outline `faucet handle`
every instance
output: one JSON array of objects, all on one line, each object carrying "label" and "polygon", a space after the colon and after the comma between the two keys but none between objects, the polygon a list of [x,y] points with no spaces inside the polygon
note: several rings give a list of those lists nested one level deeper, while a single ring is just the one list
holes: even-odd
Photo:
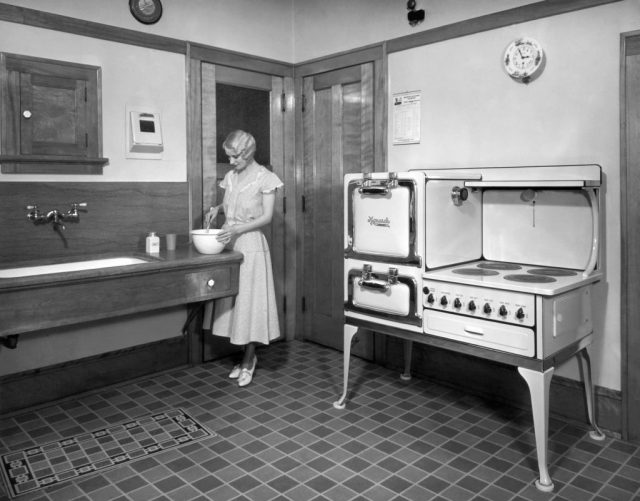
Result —
[{"label": "faucet handle", "polygon": [[37,204],[32,204],[34,205],[28,205],[24,208],[27,210],[34,210],[32,211],[38,210],[38,208]]},{"label": "faucet handle", "polygon": [[86,202],[83,202],[79,203],[72,203],[71,206],[72,210],[78,210],[78,209],[87,211],[86,210],[88,205]]}]

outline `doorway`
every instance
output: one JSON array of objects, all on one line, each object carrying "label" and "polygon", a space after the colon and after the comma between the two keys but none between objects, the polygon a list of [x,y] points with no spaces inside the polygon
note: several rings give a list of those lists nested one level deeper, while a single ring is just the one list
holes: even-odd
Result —
[{"label": "doorway", "polygon": [[[198,228],[202,226],[204,212],[211,206],[221,203],[223,194],[218,184],[232,167],[221,146],[228,133],[239,128],[254,135],[257,144],[256,161],[273,171],[285,184],[284,189],[278,190],[272,224],[262,229],[270,246],[282,340],[292,335],[288,326],[286,307],[287,271],[285,267],[290,246],[286,229],[286,200],[287,184],[291,182],[291,162],[284,153],[292,149],[293,141],[285,136],[285,125],[293,119],[293,110],[286,106],[287,76],[270,74],[263,71],[286,72],[286,68],[276,63],[270,65],[258,64],[251,58],[234,58],[234,66],[217,63],[221,56],[217,51],[195,50],[191,55],[189,73],[189,177],[191,200],[191,228]],[[225,357],[237,351],[238,347],[230,344],[227,339],[204,334],[199,342],[202,362]],[[222,216],[216,223],[219,227],[225,221]]]}]

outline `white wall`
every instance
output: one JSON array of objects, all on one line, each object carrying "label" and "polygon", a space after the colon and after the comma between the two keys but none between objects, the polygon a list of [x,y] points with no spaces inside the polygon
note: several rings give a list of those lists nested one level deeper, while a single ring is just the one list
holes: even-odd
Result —
[{"label": "white wall", "polygon": [[[99,66],[102,70],[102,96],[103,156],[110,159],[101,176],[53,175],[37,175],[37,181],[68,181],[103,182],[148,181],[186,182],[186,108],[185,59],[184,55],[131,46],[0,21],[0,50],[5,52]],[[125,143],[125,105],[136,105],[147,106],[160,112],[164,144],[164,149],[161,160],[126,159]],[[23,181],[34,181],[34,175],[0,174],[0,182]]]},{"label": "white wall", "polygon": [[[421,90],[421,144],[393,146],[390,126],[389,147],[389,168],[536,165],[594,163],[601,164],[606,177],[606,281],[598,285],[594,303],[596,336],[591,352],[596,384],[616,390],[620,390],[620,204],[619,111],[620,33],[640,29],[640,0],[627,0],[622,2],[513,26],[392,54],[389,58],[390,93]],[[513,82],[502,69],[501,58],[509,41],[522,36],[529,36],[538,40],[546,50],[547,64],[542,77],[527,85]],[[577,365],[570,361],[557,373],[577,379]]]},{"label": "white wall", "polygon": [[407,18],[406,0],[293,0],[294,16],[294,62],[298,63],[399,37],[495,12],[513,8],[534,2],[526,0],[416,0],[417,8],[426,10],[426,20],[413,28],[409,24]]},{"label": "white wall", "polygon": [[286,62],[292,62],[293,52],[292,27],[293,11],[292,6],[293,0],[162,0],[163,15],[157,23],[150,25],[141,24],[132,17],[127,0],[5,0],[9,4],[39,10],[152,34],[200,43]]}]

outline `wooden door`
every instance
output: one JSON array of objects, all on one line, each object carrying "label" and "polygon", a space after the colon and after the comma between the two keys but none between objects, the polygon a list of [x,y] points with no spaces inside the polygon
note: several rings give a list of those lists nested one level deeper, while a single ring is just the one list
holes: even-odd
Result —
[{"label": "wooden door", "polygon": [[[202,62],[202,142],[203,146],[202,165],[202,196],[204,208],[221,203],[223,191],[218,185],[231,167],[222,147],[223,141],[231,130],[241,129],[250,133],[255,137],[257,145],[255,160],[270,169],[284,182],[285,178],[284,163],[284,113],[283,108],[284,78],[265,74]],[[282,188],[278,191],[272,224],[261,229],[269,242],[279,314],[281,337],[285,338],[285,247],[284,196]],[[204,360],[225,356],[236,349],[223,339],[205,336]],[[223,218],[218,221],[218,225],[223,224]]]},{"label": "wooden door", "polygon": [[[343,348],[343,267],[344,263],[343,222],[343,178],[346,173],[374,171],[374,63],[365,63],[350,67],[304,78],[303,83],[304,104],[303,119],[304,178],[303,229],[304,234],[303,267],[303,299],[305,338],[323,345],[339,349]],[[372,339],[362,339],[354,348],[354,353],[371,358],[373,351]]]}]

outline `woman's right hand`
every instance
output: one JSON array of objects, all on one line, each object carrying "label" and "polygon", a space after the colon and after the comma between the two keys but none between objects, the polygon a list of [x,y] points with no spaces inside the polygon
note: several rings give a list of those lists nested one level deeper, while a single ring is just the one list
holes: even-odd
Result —
[{"label": "woman's right hand", "polygon": [[206,229],[209,229],[216,219],[218,214],[219,208],[218,206],[214,206],[216,207],[211,207],[207,213],[205,214],[204,221],[204,225]]}]

